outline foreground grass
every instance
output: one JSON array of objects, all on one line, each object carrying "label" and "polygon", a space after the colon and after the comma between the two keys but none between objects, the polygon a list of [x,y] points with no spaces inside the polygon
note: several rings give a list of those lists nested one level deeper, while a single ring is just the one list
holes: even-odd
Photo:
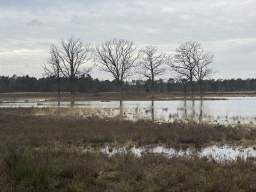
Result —
[{"label": "foreground grass", "polygon": [[5,148],[5,152],[1,153],[0,185],[1,191],[148,191],[247,191],[256,191],[256,168],[252,160],[243,161],[239,160],[233,163],[221,164],[214,162],[210,162],[205,159],[200,159],[192,156],[191,159],[174,157],[169,159],[160,155],[156,155],[148,154],[138,158],[131,154],[117,155],[109,157],[105,154],[101,153],[90,153],[92,152],[81,153],[67,149],[63,151],[49,147],[46,149],[40,149],[29,146],[18,146],[9,144]]},{"label": "foreground grass", "polygon": [[254,158],[249,158],[245,161],[239,159],[235,162],[228,162],[221,164],[204,158],[202,159],[192,156],[190,158],[180,157],[167,158],[162,155],[146,154],[139,158],[130,153],[121,155],[115,155],[110,157],[105,154],[97,152],[82,152],[83,149],[89,146],[97,149],[105,145],[120,146],[126,146],[129,150],[130,146],[161,145],[178,148],[194,147],[198,148],[214,144],[255,145],[256,133],[255,128],[245,127],[217,126],[192,122],[186,123],[179,122],[158,124],[150,121],[139,121],[135,122],[110,119],[100,119],[95,117],[79,118],[75,116],[65,117],[58,115],[33,116],[35,109],[16,109],[0,109],[0,191],[256,191],[256,167]]}]

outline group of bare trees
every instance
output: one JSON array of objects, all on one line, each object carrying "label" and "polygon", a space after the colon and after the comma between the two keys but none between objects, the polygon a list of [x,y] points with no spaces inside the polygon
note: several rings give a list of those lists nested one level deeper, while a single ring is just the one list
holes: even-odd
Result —
[{"label": "group of bare trees", "polygon": [[179,74],[179,77],[184,83],[185,90],[184,91],[186,97],[186,83],[189,81],[191,85],[192,89],[192,96],[194,99],[194,80],[198,80],[200,89],[201,95],[202,98],[203,86],[203,80],[207,77],[213,73],[213,69],[208,66],[213,62],[214,57],[212,54],[208,53],[204,53],[200,43],[194,42],[187,42],[182,44],[181,44],[179,48],[176,49],[176,54],[173,56],[171,60],[170,65],[173,70]]},{"label": "group of bare trees", "polygon": [[[42,65],[46,75],[56,77],[59,88],[60,86],[60,77],[69,77],[71,97],[74,97],[74,85],[77,77],[87,74],[91,71],[92,67],[86,67],[86,65],[90,60],[101,70],[111,73],[118,85],[118,89],[121,97],[123,97],[123,86],[124,80],[132,75],[139,74],[148,79],[150,79],[151,85],[151,95],[154,99],[154,86],[155,78],[171,70],[176,72],[179,78],[184,82],[185,92],[186,95],[186,83],[190,82],[192,88],[193,98],[194,96],[194,81],[199,81],[201,94],[203,91],[202,87],[204,79],[214,72],[211,67],[209,69],[209,65],[213,60],[213,55],[209,53],[204,53],[200,43],[192,42],[188,42],[181,44],[179,48],[176,49],[176,53],[172,56],[164,53],[158,53],[158,50],[156,46],[148,46],[138,51],[134,43],[127,40],[119,40],[115,39],[98,45],[94,47],[89,44],[84,44],[82,40],[78,38],[72,37],[66,42],[61,40],[59,47],[53,44],[50,46],[50,58],[46,64]],[[58,91],[60,96],[60,87]]]},{"label": "group of bare trees", "polygon": [[60,76],[64,76],[69,78],[71,95],[73,98],[74,94],[74,84],[77,76],[79,76],[87,74],[91,71],[91,67],[84,67],[84,65],[91,59],[87,56],[90,52],[90,44],[84,44],[82,40],[80,39],[76,39],[75,37],[71,37],[66,43],[63,39],[60,43],[60,47],[55,46],[57,45],[52,44],[50,48],[50,58],[47,63],[47,64],[42,65],[47,76],[53,76],[57,77],[58,87],[58,95],[60,98]]}]

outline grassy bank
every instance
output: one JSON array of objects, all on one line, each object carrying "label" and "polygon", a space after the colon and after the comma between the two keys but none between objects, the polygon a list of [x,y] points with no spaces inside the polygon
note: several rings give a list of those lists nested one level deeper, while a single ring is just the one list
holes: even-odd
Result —
[{"label": "grassy bank", "polygon": [[[0,110],[0,141],[3,145],[6,142],[29,143],[34,146],[45,145],[49,142],[57,144],[65,148],[71,145],[84,147],[88,145],[102,145],[107,143],[113,145],[125,146],[126,145],[140,146],[151,145],[164,145],[168,147],[181,148],[194,147],[199,148],[214,144],[231,144],[248,146],[249,145],[254,146],[256,137],[256,129],[252,126],[239,125],[235,127],[218,125],[213,125],[206,123],[198,123],[191,121],[186,123],[175,121],[172,123],[159,123],[141,120],[135,122],[117,119],[103,119],[95,117],[82,118],[75,116],[78,114],[69,112],[69,109],[57,109],[50,115],[36,115],[38,110],[41,114],[51,112],[51,108],[45,108],[41,109],[35,108],[6,108]],[[68,116],[62,116],[65,111]]]},{"label": "grassy bank", "polygon": [[[245,161],[239,159],[235,162],[220,164],[214,161],[210,161],[206,158],[200,159],[195,156],[189,158],[181,157],[166,158],[162,155],[152,154],[144,154],[139,158],[130,153],[121,155],[114,155],[110,157],[100,152],[81,152],[87,147],[99,148],[105,145],[120,147],[124,146],[128,149],[133,146],[160,145],[177,149],[191,147],[199,148],[215,144],[249,145],[255,146],[256,131],[253,127],[241,126],[236,127],[195,123],[191,122],[187,123],[177,122],[160,124],[149,121],[125,121],[118,119],[100,119],[96,117],[80,118],[73,114],[64,117],[57,111],[48,115],[36,115],[38,110],[45,110],[44,114],[52,109],[15,108],[0,109],[0,191],[256,191],[256,170],[254,158],[249,158]],[[64,111],[69,109],[59,109]]]}]

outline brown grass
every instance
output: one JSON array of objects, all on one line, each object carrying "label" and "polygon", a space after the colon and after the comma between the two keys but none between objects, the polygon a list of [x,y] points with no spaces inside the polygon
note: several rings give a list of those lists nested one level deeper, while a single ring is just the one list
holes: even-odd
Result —
[{"label": "brown grass", "polygon": [[0,109],[0,187],[1,191],[148,191],[250,191],[256,191],[256,175],[255,160],[252,156],[245,161],[239,159],[234,162],[220,164],[214,161],[210,161],[206,158],[200,159],[195,156],[189,158],[181,157],[166,158],[162,155],[146,154],[139,158],[130,153],[121,155],[114,155],[110,157],[105,154],[97,152],[80,152],[87,147],[101,147],[106,144],[114,146],[126,146],[129,150],[131,146],[159,145],[163,144],[169,147],[181,148],[192,147],[200,147],[213,144],[230,143],[239,145],[243,143],[250,145],[255,144],[256,130],[251,128],[224,126],[217,126],[192,122],[186,123],[177,122],[160,124],[141,120],[136,122],[111,119],[100,119],[96,117],[80,118],[75,116],[62,116],[56,111],[53,115],[35,116],[35,109],[16,108],[18,109]]},{"label": "brown grass", "polygon": [[[161,155],[145,154],[140,159],[129,153],[122,155],[116,155],[109,157],[106,154],[89,152],[83,153],[67,150],[58,150],[51,148],[39,151],[35,148],[14,146],[14,148],[2,154],[0,173],[0,185],[1,191],[96,191],[140,191],[144,192],[153,191],[219,191],[227,192],[232,191],[256,191],[256,169],[253,160],[249,159],[245,161],[239,159],[235,162],[220,164],[214,161],[208,161],[207,158],[200,159],[196,157],[192,157],[191,159],[174,157],[169,159]],[[11,158],[11,163],[7,160]]]},{"label": "brown grass", "polygon": [[[236,127],[217,125],[213,125],[205,123],[198,123],[191,121],[186,123],[175,121],[172,123],[156,123],[156,122],[140,120],[136,122],[125,120],[107,118],[103,119],[95,117],[82,118],[77,116],[78,112],[74,113],[69,112],[68,109],[54,109],[53,113],[50,108],[39,109],[33,108],[0,109],[0,142],[12,141],[20,144],[27,142],[36,145],[44,145],[49,141],[53,143],[58,143],[62,146],[66,147],[71,145],[78,146],[84,146],[90,144],[94,144],[117,143],[123,146],[128,142],[132,142],[135,146],[140,146],[162,144],[170,147],[181,148],[194,146],[199,148],[217,143],[224,144],[251,145],[255,144],[256,134],[256,130],[253,126],[249,127],[242,125]],[[48,112],[52,115],[34,116],[36,110],[44,110],[43,113]],[[70,116],[62,116],[64,110]]]}]

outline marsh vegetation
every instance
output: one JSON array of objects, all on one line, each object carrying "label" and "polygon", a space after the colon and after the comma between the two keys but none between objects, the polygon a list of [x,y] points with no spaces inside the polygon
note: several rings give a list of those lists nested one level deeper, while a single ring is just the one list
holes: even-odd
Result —
[{"label": "marsh vegetation", "polygon": [[[67,111],[74,113],[82,117],[92,116],[93,115],[104,118],[114,118],[118,116],[123,119],[128,120],[137,120],[142,119],[147,120],[151,120],[159,122],[188,121],[206,122],[214,124],[237,125],[241,125],[254,126],[256,119],[255,120],[256,109],[253,107],[256,103],[255,97],[208,97],[203,100],[183,100],[177,96],[175,99],[165,99],[164,95],[162,98],[158,95],[159,100],[137,100],[134,98],[130,100],[110,100],[111,97],[107,97],[104,93],[105,99],[99,95],[95,95],[88,98],[93,98],[96,100],[82,100],[56,101],[50,98],[42,99],[38,99],[34,97],[28,99],[24,98],[4,98],[0,104],[0,108],[4,108],[9,107],[14,108],[21,107],[21,108],[25,107],[42,108],[37,110],[37,113],[43,114],[44,108],[51,108],[52,113],[59,111],[56,113],[63,113],[64,116]],[[71,108],[68,110],[59,110],[65,108]],[[49,111],[46,110],[46,115]]]},{"label": "marsh vegetation", "polygon": [[[255,148],[256,131],[254,127],[217,125],[206,123],[198,123],[194,121],[182,122],[177,121],[160,123],[149,120],[128,121],[119,118],[79,117],[74,108],[0,108],[0,131],[1,151],[0,188],[4,191],[196,191],[254,191],[256,187],[255,182],[256,176],[255,157],[238,158],[233,161],[218,162],[207,157],[198,157],[195,153],[188,156],[177,156],[168,157],[162,154],[153,153],[150,149],[156,146],[161,146],[178,150],[193,149],[197,152],[207,146],[217,145],[222,146],[226,145],[235,146],[251,146]],[[109,152],[122,147],[126,149],[128,153],[116,153],[110,156],[99,151],[107,145]],[[147,146],[148,150],[144,151],[139,158],[131,152],[131,148],[138,148]],[[38,115],[41,111],[43,115]]]},{"label": "marsh vegetation", "polygon": [[[3,97],[0,110],[0,154],[0,188],[4,191],[255,191],[256,170],[255,166],[256,134],[253,104],[256,100],[252,97],[225,98],[225,100],[178,100],[179,96],[172,95],[177,100],[165,100],[163,95],[155,95],[156,101],[144,99],[137,101],[134,96],[132,100],[117,101],[111,101],[113,94],[108,97],[93,94],[89,96],[95,101],[88,101],[75,97],[70,100],[55,101],[53,95],[45,94],[43,98],[41,94],[9,94]],[[145,98],[144,95],[137,95],[137,98]]]}]

